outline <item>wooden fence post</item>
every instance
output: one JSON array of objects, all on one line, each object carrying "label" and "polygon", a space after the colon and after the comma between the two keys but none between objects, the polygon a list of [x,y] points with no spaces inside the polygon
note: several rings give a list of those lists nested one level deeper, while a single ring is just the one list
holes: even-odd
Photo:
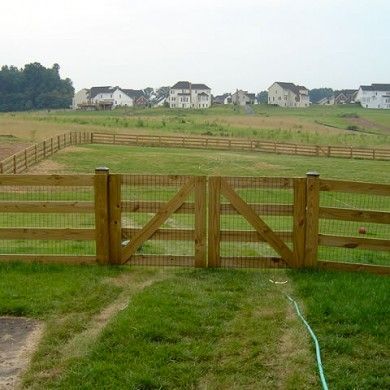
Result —
[{"label": "wooden fence post", "polygon": [[294,181],[294,194],[293,217],[293,244],[294,262],[293,267],[304,267],[305,255],[306,233],[306,178],[295,178]]},{"label": "wooden fence post", "polygon": [[96,241],[96,259],[99,264],[108,264],[110,259],[109,236],[109,212],[108,207],[109,203],[108,194],[108,187],[109,169],[106,167],[100,167],[95,169],[95,183],[94,187],[95,193],[95,229],[96,233],[95,237]]},{"label": "wooden fence post", "polygon": [[110,264],[121,264],[122,247],[121,230],[121,183],[122,175],[118,174],[113,175],[111,174],[108,179],[108,198],[109,220],[108,227],[109,225],[109,250]]},{"label": "wooden fence post", "polygon": [[209,185],[208,189],[209,193],[209,199],[208,232],[208,267],[218,267],[221,265],[220,252],[220,211],[221,199],[220,201],[221,193],[221,177],[209,177]]},{"label": "wooden fence post", "polygon": [[305,254],[304,267],[314,267],[317,265],[318,249],[319,218],[319,205],[320,201],[319,180],[319,173],[315,172],[308,172],[306,182],[306,233]]},{"label": "wooden fence post", "polygon": [[206,238],[206,177],[202,176],[196,178],[195,185],[195,238],[195,267],[207,267]]}]

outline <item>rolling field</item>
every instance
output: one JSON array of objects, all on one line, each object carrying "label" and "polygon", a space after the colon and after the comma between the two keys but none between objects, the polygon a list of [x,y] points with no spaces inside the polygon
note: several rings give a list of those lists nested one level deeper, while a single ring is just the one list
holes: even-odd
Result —
[{"label": "rolling field", "polygon": [[[331,389],[376,389],[389,387],[387,363],[390,359],[389,298],[390,279],[374,275],[292,270],[208,270],[155,268],[72,266],[1,263],[0,268],[0,315],[26,315],[41,320],[46,324],[45,332],[23,383],[26,388],[92,389],[100,387],[138,389],[318,389],[319,385],[313,347],[304,327],[297,317],[284,294],[289,294],[298,300],[321,345],[324,368]],[[13,143],[33,141],[67,130],[128,131],[154,133],[193,133],[210,132],[223,135],[259,137],[273,136],[282,141],[337,143],[381,145],[389,144],[385,128],[389,123],[389,113],[365,111],[349,107],[300,110],[291,118],[291,111],[257,107],[255,116],[246,116],[236,111],[226,112],[225,107],[199,113],[168,112],[164,110],[103,112],[94,114],[63,112],[0,115],[0,135],[14,134]],[[316,170],[325,178],[389,183],[390,162],[291,156],[252,153],[92,145],[83,145],[63,150],[30,169],[29,173],[92,173],[97,166],[108,165],[112,173],[264,176],[304,176],[307,171]],[[36,223],[30,214],[1,217],[0,226],[43,226],[90,227],[94,225],[94,217],[73,218],[67,215],[42,215]],[[325,194],[321,201],[323,205],[365,207],[374,210],[390,210],[389,198],[341,194],[336,197]],[[271,189],[257,193],[249,189],[240,194],[255,202],[291,202],[291,192]],[[389,252],[355,251],[349,260],[381,264],[390,264]],[[92,200],[92,192],[80,191],[76,194],[60,190],[48,195],[55,200]],[[322,231],[356,235],[358,226],[354,223],[322,225]],[[193,250],[186,243],[173,242],[169,248],[153,243],[142,251],[158,252],[173,249],[181,254]],[[19,192],[0,194],[0,199],[41,200],[47,195]],[[277,230],[291,227],[291,217],[268,217],[267,222]],[[364,115],[366,123],[375,121],[375,126],[349,133],[345,128]],[[190,226],[194,223],[188,216],[176,215],[166,223],[166,227]],[[260,249],[252,245],[238,246],[231,245],[222,249],[256,256]],[[248,228],[241,218],[226,215],[222,223],[225,228]],[[386,225],[366,225],[374,238],[388,237],[390,233]],[[39,249],[52,254],[65,249],[57,243],[39,243]],[[141,187],[138,193],[128,191],[128,195],[153,201],[155,195]],[[69,241],[75,253],[94,252],[94,247]],[[18,248],[21,254],[31,251],[32,243],[14,242],[8,249]],[[170,198],[174,191],[166,188],[159,193],[160,198]],[[353,110],[358,112],[359,118],[340,116]],[[345,252],[320,254],[326,257],[345,256]],[[279,286],[269,283],[269,279],[288,282]],[[139,218],[131,223],[141,225],[146,221]],[[335,129],[314,121],[340,127]]]},{"label": "rolling field", "polygon": [[206,110],[173,110],[164,108],[144,109],[131,108],[97,112],[61,111],[0,114],[0,135],[12,135],[26,141],[34,141],[67,131],[98,131],[127,132],[153,134],[192,134],[214,136],[229,136],[308,144],[390,147],[390,110],[365,110],[358,106],[337,106],[333,107],[313,106],[306,109],[287,109],[262,105],[254,106],[254,114],[248,116],[242,108],[228,106],[216,107]]}]

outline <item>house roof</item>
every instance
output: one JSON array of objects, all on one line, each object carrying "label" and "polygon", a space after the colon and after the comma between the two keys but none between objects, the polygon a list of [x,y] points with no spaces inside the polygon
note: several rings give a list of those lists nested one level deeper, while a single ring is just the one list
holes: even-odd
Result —
[{"label": "house roof", "polygon": [[373,83],[375,84],[371,84],[371,86],[366,85],[362,85],[359,87],[363,90],[368,91],[389,91],[390,89],[390,84],[377,84]]},{"label": "house roof", "polygon": [[289,90],[295,94],[298,95],[300,94],[300,90],[304,90],[303,89],[308,91],[307,87],[296,85],[294,83],[286,82],[275,82],[284,89],[288,89]]},{"label": "house roof", "polygon": [[92,99],[98,95],[98,94],[105,93],[110,93],[114,91],[117,87],[105,86],[101,86],[97,87],[92,87],[90,90],[90,98]]},{"label": "house roof", "polygon": [[201,89],[211,90],[209,87],[204,84],[192,84],[188,81],[180,81],[175,84],[175,85],[170,88],[173,89],[198,89],[203,90]]},{"label": "house roof", "polygon": [[121,91],[122,91],[128,96],[133,99],[137,99],[143,96],[144,96],[144,94],[143,90],[126,89],[122,89],[121,87]]},{"label": "house roof", "polygon": [[190,89],[191,85],[191,83],[187,81],[180,81],[175,84],[175,85],[170,88],[175,89]]},{"label": "house roof", "polygon": [[193,84],[191,85],[192,89],[201,89],[212,90],[209,87],[204,84]]},{"label": "house roof", "polygon": [[202,92],[197,95],[201,96],[209,96],[207,93],[203,92]]}]

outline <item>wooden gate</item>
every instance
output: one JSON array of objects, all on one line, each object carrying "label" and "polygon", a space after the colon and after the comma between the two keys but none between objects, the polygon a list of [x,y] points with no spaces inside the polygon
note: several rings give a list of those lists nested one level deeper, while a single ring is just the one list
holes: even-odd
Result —
[{"label": "wooden gate", "polygon": [[[303,264],[305,252],[305,231],[306,183],[305,179],[257,177],[209,177],[208,251],[208,266],[213,267],[296,267]],[[262,242],[262,246],[257,245]]]},{"label": "wooden gate", "polygon": [[[121,175],[121,196],[126,198],[116,203],[121,204],[121,253],[116,255],[118,263],[142,264],[147,265],[174,265],[203,267],[207,266],[206,249],[206,177],[176,176],[136,175]],[[118,186],[118,182],[114,186]]]}]

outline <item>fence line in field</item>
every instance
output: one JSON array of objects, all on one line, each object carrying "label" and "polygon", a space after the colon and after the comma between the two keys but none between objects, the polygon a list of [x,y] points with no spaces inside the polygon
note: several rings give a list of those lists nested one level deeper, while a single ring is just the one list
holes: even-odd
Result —
[{"label": "fence line in field", "polygon": [[85,132],[70,132],[46,139],[36,144],[30,146],[0,161],[0,174],[16,174],[21,173],[37,163],[51,156],[60,150],[73,145],[90,143],[91,137],[91,133]]},{"label": "fence line in field", "polygon": [[22,175],[6,174],[0,175],[0,261],[10,260],[79,263],[163,265],[247,268],[309,267],[373,272],[390,275],[390,185],[346,181],[326,180],[313,173],[301,178],[259,177],[208,177],[200,176],[111,174],[108,169],[98,169],[94,175]]},{"label": "fence line in field", "polygon": [[366,159],[371,160],[390,160],[390,149],[361,148],[340,146],[304,145],[289,143],[281,143],[251,139],[187,136],[148,135],[136,134],[122,134],[91,132],[71,132],[53,137],[33,145],[6,158],[0,162],[0,174],[21,173],[31,166],[49,157],[58,151],[69,146],[88,143],[120,145],[139,146],[174,147],[219,150],[247,151],[273,153],[288,155]]}]

